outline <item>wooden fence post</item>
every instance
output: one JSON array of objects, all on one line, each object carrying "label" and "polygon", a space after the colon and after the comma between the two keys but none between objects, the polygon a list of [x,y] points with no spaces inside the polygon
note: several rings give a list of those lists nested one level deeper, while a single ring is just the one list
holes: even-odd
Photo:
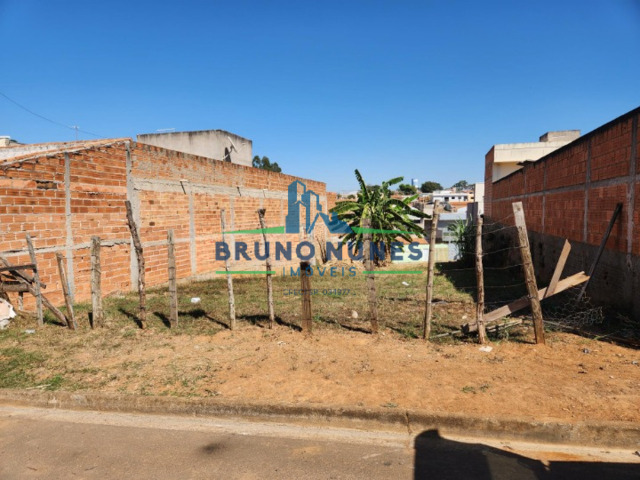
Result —
[{"label": "wooden fence post", "polygon": [[532,313],[536,344],[545,344],[543,319],[533,264],[531,254],[522,202],[514,202],[513,207],[515,222],[517,228],[521,255],[528,294],[530,302]]},{"label": "wooden fence post", "polygon": [[[36,292],[34,283],[36,278],[22,271],[24,267],[18,266],[13,266],[4,256],[0,254],[0,262],[5,265],[6,269],[12,272],[12,273],[16,278],[26,289],[29,293],[35,297],[38,296]],[[54,306],[41,292],[40,297],[44,306],[49,309],[54,316],[64,324],[68,324],[68,320],[61,311]],[[46,288],[45,284],[38,280],[38,283],[41,288]]]},{"label": "wooden fence post", "polygon": [[577,300],[581,301],[585,294],[590,281],[593,275],[606,246],[607,241],[611,233],[616,220],[621,212],[623,207],[623,203],[617,203],[609,223],[595,257],[593,262],[588,272],[589,279],[584,284],[578,296]]},{"label": "wooden fence post", "polygon": [[146,308],[145,263],[142,244],[139,235],[133,216],[131,204],[129,200],[125,200],[127,219],[138,263],[138,282],[139,304],[139,315],[140,325],[142,329],[146,328]]},{"label": "wooden fence post", "polygon": [[43,311],[41,289],[39,274],[35,252],[35,251],[31,237],[29,233],[26,233],[26,240],[30,256],[31,262],[34,266],[33,269],[34,275],[33,273],[34,287],[36,300],[37,318],[37,322],[39,326],[43,326],[44,322],[43,317]]},{"label": "wooden fence post", "polygon": [[311,278],[307,271],[311,268],[309,262],[300,262],[300,271],[302,296],[302,330],[307,334],[312,334],[312,321],[311,298]]},{"label": "wooden fence post", "polygon": [[434,203],[431,225],[428,264],[427,279],[425,312],[423,324],[423,339],[428,340],[430,336],[431,330],[432,306],[434,276],[436,239],[437,235],[437,229],[439,214],[438,212],[439,202],[437,199]]},{"label": "wooden fence post", "polygon": [[170,313],[169,320],[171,329],[178,326],[178,305],[177,288],[176,269],[174,232],[171,228],[167,233],[168,263],[169,296],[170,298]]},{"label": "wooden fence post", "polygon": [[[236,325],[235,304],[233,288],[233,282],[231,274],[229,272],[229,260],[225,258],[225,270],[227,273],[227,286],[228,290],[229,312],[229,328],[235,331]],[[223,244],[225,241],[226,220],[225,217],[225,209],[221,209],[221,222],[222,238]]]},{"label": "wooden fence post", "polygon": [[374,273],[375,265],[371,255],[373,238],[372,232],[366,231],[371,229],[371,218],[364,218],[362,223],[365,230],[364,235],[363,250],[368,299],[369,312],[368,316],[371,323],[371,329],[373,334],[377,334],[379,331],[377,305],[377,298]]},{"label": "wooden fence post", "polygon": [[483,264],[482,232],[483,222],[483,216],[478,214],[476,222],[476,266],[477,288],[476,320],[478,331],[479,343],[483,344],[487,342],[484,320],[484,306],[485,296],[484,287]]},{"label": "wooden fence post", "polygon": [[91,327],[94,328],[103,326],[104,314],[103,315],[101,288],[101,275],[100,252],[100,238],[94,235],[91,239],[91,288],[92,310],[92,318]]},{"label": "wooden fence post", "polygon": [[77,330],[77,324],[75,320],[74,312],[70,294],[70,290],[64,265],[64,257],[60,252],[56,253],[56,258],[60,277],[67,311],[67,323],[68,327],[72,330]]},{"label": "wooden fence post", "polygon": [[[266,274],[267,286],[267,295],[269,319],[269,329],[273,328],[274,323],[275,319],[273,297],[272,274],[268,272],[272,272],[271,271],[272,266],[270,256],[267,256],[266,261],[266,269],[268,273]],[[264,209],[259,209],[258,212],[260,227],[261,227],[266,251],[267,245],[266,224],[264,217],[266,210]]]}]

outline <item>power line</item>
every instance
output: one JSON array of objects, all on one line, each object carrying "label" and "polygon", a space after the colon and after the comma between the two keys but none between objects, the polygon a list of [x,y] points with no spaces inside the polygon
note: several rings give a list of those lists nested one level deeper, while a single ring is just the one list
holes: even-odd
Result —
[{"label": "power line", "polygon": [[56,125],[75,131],[77,136],[77,132],[81,132],[95,137],[102,138],[107,138],[107,137],[88,131],[81,129],[76,126],[70,126],[46,117],[35,112],[14,100],[2,92],[0,92],[0,96],[4,97],[6,99],[20,108],[33,115],[39,118]]}]

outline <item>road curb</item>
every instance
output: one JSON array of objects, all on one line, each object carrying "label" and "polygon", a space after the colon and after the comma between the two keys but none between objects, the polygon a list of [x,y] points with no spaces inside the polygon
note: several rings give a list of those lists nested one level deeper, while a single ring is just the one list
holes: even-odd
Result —
[{"label": "road curb", "polygon": [[0,390],[0,404],[6,404],[60,409],[212,417],[220,416],[283,423],[302,423],[354,429],[400,431],[415,435],[427,430],[437,430],[443,434],[454,434],[522,441],[638,449],[640,445],[640,424],[628,422],[583,422],[568,423],[518,418],[488,418],[458,414],[447,414],[401,409],[328,406],[320,406],[304,404],[264,404],[257,402],[234,402],[217,398],[193,398],[125,395],[116,393],[15,390]]}]

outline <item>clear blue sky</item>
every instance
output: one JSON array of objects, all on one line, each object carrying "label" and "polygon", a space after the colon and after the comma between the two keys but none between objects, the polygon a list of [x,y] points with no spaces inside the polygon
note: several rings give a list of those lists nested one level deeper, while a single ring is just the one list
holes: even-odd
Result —
[{"label": "clear blue sky", "polygon": [[[359,168],[368,182],[373,183],[398,175],[436,181],[448,186],[463,178],[471,182],[483,179],[484,155],[494,143],[534,141],[547,130],[581,129],[584,133],[640,105],[640,3],[636,0],[503,2],[413,1],[206,1],[197,2],[0,0],[0,92],[45,117],[108,137],[131,136],[171,127],[177,130],[224,129],[252,139],[255,154],[268,156],[288,173],[325,181],[333,191],[356,189],[353,169]],[[74,140],[75,132],[34,117],[0,96],[0,133],[24,142]]]}]

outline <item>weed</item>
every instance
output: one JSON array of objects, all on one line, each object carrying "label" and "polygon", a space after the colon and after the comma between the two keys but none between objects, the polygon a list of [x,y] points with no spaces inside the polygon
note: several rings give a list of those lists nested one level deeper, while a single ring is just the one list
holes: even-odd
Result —
[{"label": "weed", "polygon": [[46,359],[45,355],[35,352],[30,352],[18,347],[0,348],[0,388],[22,388],[34,385],[35,376],[31,373],[33,369],[43,365]]}]

